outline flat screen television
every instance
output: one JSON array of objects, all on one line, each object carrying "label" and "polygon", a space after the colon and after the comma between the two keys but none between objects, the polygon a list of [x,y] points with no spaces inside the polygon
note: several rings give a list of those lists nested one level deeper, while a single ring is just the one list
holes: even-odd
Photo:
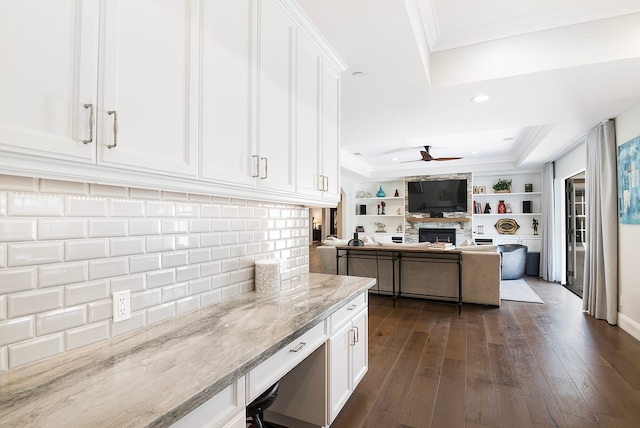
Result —
[{"label": "flat screen television", "polygon": [[453,179],[451,180],[425,181],[412,181],[408,182],[408,211],[411,213],[430,213],[453,212],[467,212],[467,179]]}]

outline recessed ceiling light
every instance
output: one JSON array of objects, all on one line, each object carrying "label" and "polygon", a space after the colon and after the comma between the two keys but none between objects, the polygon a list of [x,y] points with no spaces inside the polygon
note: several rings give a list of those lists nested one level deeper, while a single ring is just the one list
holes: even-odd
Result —
[{"label": "recessed ceiling light", "polygon": [[390,160],[395,161],[396,161],[400,158],[397,157],[394,157]]},{"label": "recessed ceiling light", "polygon": [[482,95],[478,95],[471,98],[472,101],[479,103],[484,102],[489,100],[491,98],[487,95],[481,94]]},{"label": "recessed ceiling light", "polygon": [[357,78],[362,77],[366,74],[365,73],[360,71],[356,71],[352,73],[352,76]]},{"label": "recessed ceiling light", "polygon": [[473,151],[471,151],[470,154],[477,154],[480,152],[476,150]]}]

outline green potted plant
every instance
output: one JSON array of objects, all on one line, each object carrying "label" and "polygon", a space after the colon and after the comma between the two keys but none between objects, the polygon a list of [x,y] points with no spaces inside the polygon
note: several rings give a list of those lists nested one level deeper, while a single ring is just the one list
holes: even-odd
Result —
[{"label": "green potted plant", "polygon": [[511,178],[510,180],[499,179],[493,186],[494,192],[497,193],[509,193],[512,182]]}]

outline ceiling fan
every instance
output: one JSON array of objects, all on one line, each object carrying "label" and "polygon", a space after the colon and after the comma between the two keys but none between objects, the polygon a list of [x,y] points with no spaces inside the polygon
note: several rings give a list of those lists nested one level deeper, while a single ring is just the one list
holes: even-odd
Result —
[{"label": "ceiling fan", "polygon": [[426,150],[422,150],[420,151],[422,158],[423,159],[408,161],[404,161],[400,163],[402,163],[420,161],[446,161],[462,159],[462,157],[440,157],[436,158],[434,157],[430,154],[430,150],[431,146],[428,145],[423,148]]}]

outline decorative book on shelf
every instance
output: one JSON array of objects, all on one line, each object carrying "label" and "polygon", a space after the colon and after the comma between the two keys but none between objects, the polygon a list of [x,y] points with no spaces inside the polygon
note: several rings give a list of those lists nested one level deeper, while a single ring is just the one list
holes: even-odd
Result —
[{"label": "decorative book on shelf", "polygon": [[446,242],[433,242],[431,243],[430,244],[430,248],[439,249],[454,249],[455,247],[456,246],[452,243]]}]

